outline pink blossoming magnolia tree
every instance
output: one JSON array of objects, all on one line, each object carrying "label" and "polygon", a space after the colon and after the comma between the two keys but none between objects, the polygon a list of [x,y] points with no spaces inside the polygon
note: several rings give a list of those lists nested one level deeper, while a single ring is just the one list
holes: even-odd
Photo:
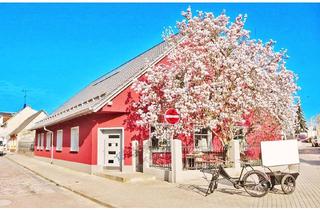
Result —
[{"label": "pink blossoming magnolia tree", "polygon": [[[170,127],[169,130],[174,131],[176,135],[192,133],[195,125],[207,127],[215,133],[226,146],[233,137],[233,128],[245,122],[245,116],[256,110],[262,110],[274,118],[283,131],[290,132],[294,126],[296,110],[294,103],[296,92],[298,88],[296,84],[296,76],[286,68],[286,51],[274,52],[274,41],[263,43],[259,40],[250,39],[249,31],[244,29],[246,16],[239,15],[234,22],[230,22],[228,18],[224,13],[216,17],[211,13],[197,12],[197,16],[193,16],[190,7],[186,12],[182,13],[184,20],[177,23],[178,34],[174,36],[170,29],[166,31],[165,40],[173,48],[168,55],[166,64],[162,64],[150,67],[143,77],[135,81],[132,87],[139,95],[139,100],[132,104],[133,113],[137,128],[144,129],[151,124],[156,125],[160,122],[164,113],[167,108],[175,108],[179,110],[181,119],[179,124]],[[167,131],[161,126],[156,126],[156,132],[158,136],[165,135]]]}]

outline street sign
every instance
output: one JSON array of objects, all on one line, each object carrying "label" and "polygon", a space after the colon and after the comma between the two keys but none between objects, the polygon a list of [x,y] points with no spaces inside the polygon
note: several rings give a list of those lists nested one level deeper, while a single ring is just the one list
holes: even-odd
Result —
[{"label": "street sign", "polygon": [[168,109],[165,113],[164,118],[166,122],[173,125],[179,122],[180,118],[179,113],[176,109],[172,108]]}]

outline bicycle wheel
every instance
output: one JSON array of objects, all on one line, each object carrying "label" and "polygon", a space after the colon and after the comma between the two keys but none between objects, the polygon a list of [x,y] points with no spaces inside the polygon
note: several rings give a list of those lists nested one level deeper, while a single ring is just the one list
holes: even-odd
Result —
[{"label": "bicycle wheel", "polygon": [[267,177],[263,172],[255,170],[252,170],[245,174],[243,178],[243,186],[246,192],[253,197],[261,197],[265,196],[268,192],[269,190],[270,184]]},{"label": "bicycle wheel", "polygon": [[288,174],[284,176],[281,180],[281,187],[284,193],[286,194],[290,194],[294,192],[296,183],[295,180],[295,179],[292,175]]}]

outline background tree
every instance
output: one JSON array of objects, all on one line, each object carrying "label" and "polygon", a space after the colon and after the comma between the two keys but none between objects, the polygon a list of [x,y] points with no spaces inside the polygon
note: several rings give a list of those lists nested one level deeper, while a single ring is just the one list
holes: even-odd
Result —
[{"label": "background tree", "polygon": [[307,130],[308,130],[306,121],[301,107],[301,104],[299,104],[298,107],[297,112],[296,125],[295,134],[298,134],[303,132],[307,132]]},{"label": "background tree", "polygon": [[320,136],[320,114],[318,114],[316,118],[317,123],[316,124],[316,134],[319,138]]},{"label": "background tree", "polygon": [[[139,95],[138,101],[134,102],[131,108],[132,118],[137,129],[145,129],[151,124],[155,125],[162,121],[162,117],[166,109],[174,107],[180,111],[180,123],[169,128],[177,134],[188,135],[192,133],[195,125],[207,127],[214,132],[226,146],[233,137],[234,127],[245,122],[244,116],[249,114],[254,110],[263,110],[275,120],[283,130],[291,132],[294,128],[296,111],[294,104],[294,99],[297,88],[295,74],[286,68],[286,51],[274,52],[274,46],[275,42],[271,40],[264,44],[259,40],[250,39],[249,31],[244,29],[246,16],[239,15],[233,23],[229,22],[229,18],[223,13],[216,17],[211,13],[198,12],[197,16],[193,16],[190,8],[181,14],[186,18],[177,24],[178,34],[174,36],[171,30],[166,31],[165,40],[172,48],[165,63],[150,67],[145,75],[136,81],[132,87]],[[156,126],[156,132],[157,136],[166,135],[166,131],[160,126]]]}]

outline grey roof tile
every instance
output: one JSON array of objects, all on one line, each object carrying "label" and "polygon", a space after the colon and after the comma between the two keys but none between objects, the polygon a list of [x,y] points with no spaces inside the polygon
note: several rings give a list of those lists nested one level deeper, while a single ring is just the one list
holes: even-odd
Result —
[{"label": "grey roof tile", "polygon": [[162,57],[169,49],[169,45],[165,42],[161,42],[161,43],[144,52],[132,59],[118,67],[109,73],[99,78],[91,83],[70,99],[62,105],[55,111],[51,115],[37,123],[34,128],[42,127],[47,125],[51,125],[61,121],[69,119],[73,117],[78,116],[82,113],[87,113],[92,112],[92,108],[100,104],[107,98],[115,92],[120,87],[124,84],[134,79],[135,76],[143,71],[148,64],[153,62]]}]

